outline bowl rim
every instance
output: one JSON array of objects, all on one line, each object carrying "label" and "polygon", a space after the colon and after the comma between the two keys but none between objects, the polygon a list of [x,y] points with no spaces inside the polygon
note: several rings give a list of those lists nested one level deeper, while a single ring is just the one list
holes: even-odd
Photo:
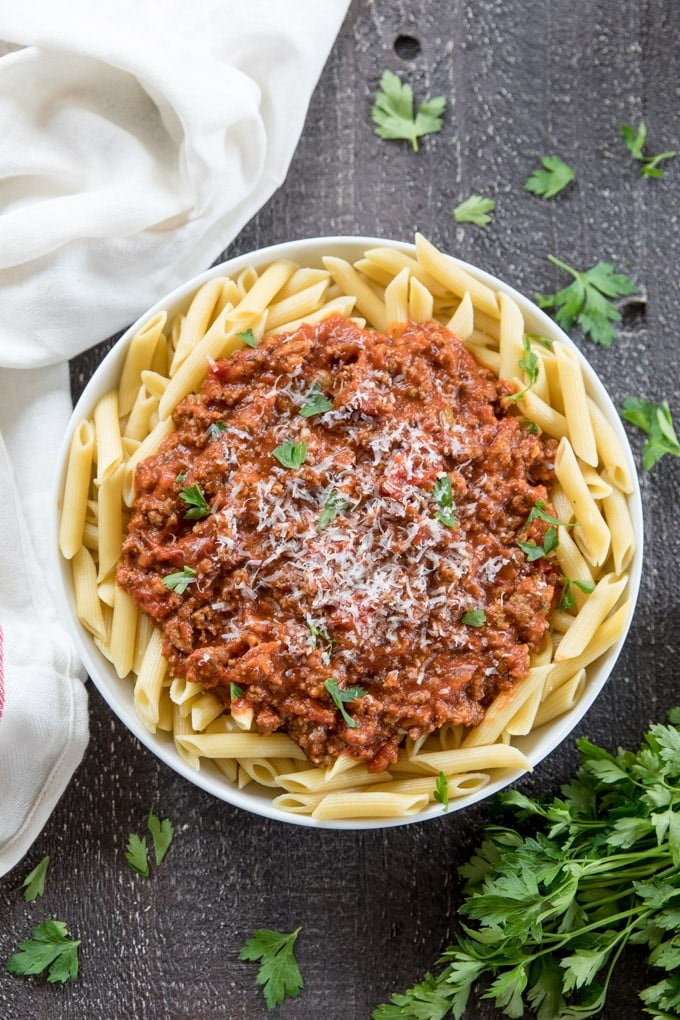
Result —
[{"label": "bowl rim", "polygon": [[[90,377],[74,407],[60,446],[53,475],[50,522],[52,565],[54,571],[57,608],[93,684],[118,719],[155,756],[189,782],[226,803],[275,821],[312,828],[350,830],[380,829],[422,822],[451,815],[489,798],[529,774],[522,770],[503,769],[481,789],[450,801],[446,813],[437,802],[407,818],[319,820],[274,808],[270,791],[266,788],[240,790],[207,761],[196,771],[177,754],[170,734],[151,734],[138,717],[132,703],[133,685],[128,677],[121,680],[76,616],[69,565],[58,548],[58,523],[69,448],[74,430],[82,417],[90,417],[97,399],[118,383],[125,353],[134,333],[162,309],[177,313],[201,284],[217,275],[231,276],[250,266],[259,268],[279,258],[321,266],[321,255],[339,255],[352,262],[370,248],[390,247],[415,256],[415,243],[368,235],[328,235],[272,244],[222,260],[171,290],[138,317],[115,342]],[[526,320],[539,326],[534,331],[564,343],[579,356],[587,387],[617,434],[633,481],[633,492],[626,496],[637,541],[628,576],[629,615],[620,639],[588,667],[587,687],[572,710],[545,725],[546,732],[536,739],[535,731],[512,742],[524,752],[533,770],[564,741],[587,713],[611,677],[635,615],[643,567],[644,527],[638,472],[623,424],[603,383],[579,347],[556,322],[526,296],[496,276],[439,248],[452,262],[498,292],[505,292],[518,303]]]}]

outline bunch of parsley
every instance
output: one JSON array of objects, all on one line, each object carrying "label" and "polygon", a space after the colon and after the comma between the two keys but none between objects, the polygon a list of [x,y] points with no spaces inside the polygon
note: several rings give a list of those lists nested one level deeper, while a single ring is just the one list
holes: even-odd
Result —
[{"label": "bunch of parsley", "polygon": [[450,1014],[458,1020],[465,1014],[472,989],[481,981],[483,998],[493,999],[506,1016],[518,1018],[529,1008],[540,1020],[572,1020],[594,1016],[602,1010],[614,968],[628,943],[647,947],[649,964],[659,970],[659,980],[639,993],[646,1012],[658,1020],[680,1018],[680,708],[669,713],[669,725],[652,724],[638,753],[621,749],[614,755],[582,738],[578,743],[582,764],[575,778],[551,801],[534,800],[513,789],[500,795],[503,804],[534,829],[530,835],[502,826],[490,826],[481,847],[460,872],[466,880],[462,932],[438,962],[445,968],[437,975],[428,974],[422,982],[373,1011],[373,1020],[440,1020]]}]

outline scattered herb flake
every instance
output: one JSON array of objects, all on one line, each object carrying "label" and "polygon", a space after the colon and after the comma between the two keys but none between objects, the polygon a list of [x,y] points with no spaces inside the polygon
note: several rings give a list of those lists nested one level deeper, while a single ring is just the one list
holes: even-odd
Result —
[{"label": "scattered herb flake", "polygon": [[268,929],[259,929],[254,932],[239,954],[239,959],[243,961],[261,961],[256,980],[262,987],[268,1011],[284,1002],[286,997],[296,998],[304,984],[294,953],[294,945],[301,928],[299,927],[290,933],[282,933]]},{"label": "scattered herb flake", "polygon": [[128,840],[125,851],[125,856],[130,868],[142,877],[149,877],[149,867],[147,853],[147,845],[146,838],[140,837],[136,834],[132,833],[128,835]]},{"label": "scattered herb flake", "polygon": [[179,594],[183,594],[186,590],[189,584],[194,583],[196,576],[196,570],[186,565],[181,571],[175,572],[165,576],[162,579],[164,585],[169,589],[174,591]]},{"label": "scattered herb flake", "polygon": [[522,342],[523,346],[523,355],[518,361],[518,367],[526,374],[527,382],[523,388],[517,392],[506,398],[511,401],[517,401],[521,399],[527,391],[533,387],[538,379],[539,370],[538,367],[538,357],[533,351],[531,345],[531,334],[524,334]]},{"label": "scattered herb flake", "polygon": [[375,132],[380,138],[388,140],[409,140],[414,151],[418,151],[418,138],[428,134],[440,132],[442,125],[442,119],[447,100],[442,96],[431,98],[421,103],[414,118],[413,90],[408,83],[402,83],[400,79],[393,71],[385,70],[380,78],[380,88],[375,97],[371,113]]},{"label": "scattered herb flake", "polygon": [[431,493],[436,505],[437,509],[434,514],[435,518],[442,524],[447,527],[452,528],[456,527],[455,514],[455,504],[453,498],[451,482],[449,475],[443,474],[435,482]]},{"label": "scattered herb flake", "polygon": [[211,508],[199,486],[196,484],[182,488],[179,493],[179,497],[186,503],[189,509],[185,510],[184,517],[193,520],[199,520],[209,516],[211,512]]},{"label": "scattered herb flake", "polygon": [[306,457],[308,445],[306,442],[295,442],[288,439],[273,449],[272,454],[280,463],[284,467],[292,469],[298,469],[304,462]]},{"label": "scattered herb flake", "polygon": [[327,496],[317,524],[317,532],[321,532],[348,506],[348,502],[337,490],[333,489]]},{"label": "scattered herb flake", "polygon": [[542,167],[536,168],[526,182],[524,186],[526,190],[536,195],[547,199],[553,197],[563,190],[575,177],[575,171],[559,157],[549,155],[541,157]]},{"label": "scattered herb flake", "polygon": [[545,508],[545,502],[542,499],[536,500],[525,522],[524,529],[526,529],[532,524],[534,520],[539,519],[547,523],[559,526],[570,527],[575,526],[575,523],[563,521],[547,512]]},{"label": "scattered herb flake", "polygon": [[75,980],[78,976],[78,948],[81,944],[80,940],[69,939],[66,923],[50,919],[32,928],[32,939],[18,943],[18,951],[7,960],[6,968],[9,973],[22,976],[40,974],[47,970],[47,981],[65,983],[69,977]]},{"label": "scattered herb flake", "polygon": [[440,771],[437,777],[433,795],[435,800],[443,806],[444,813],[448,811],[449,802],[448,795],[448,780],[446,774],[442,771]]},{"label": "scattered herb flake", "polygon": [[321,390],[318,382],[315,382],[308,393],[302,406],[299,411],[300,415],[306,418],[325,413],[333,408],[333,402],[324,395]]},{"label": "scattered herb flake", "polygon": [[624,400],[621,411],[622,417],[642,430],[648,437],[643,453],[643,467],[650,471],[665,454],[680,458],[680,444],[675,431],[669,406],[667,400],[657,403],[633,397],[629,397]]},{"label": "scattered herb flake", "polygon": [[459,223],[471,223],[480,227],[486,227],[491,221],[491,214],[495,209],[495,200],[479,195],[473,194],[454,208],[453,213],[454,219]]},{"label": "scattered herb flake", "polygon": [[499,820],[485,831],[483,843],[460,872],[465,881],[461,930],[440,958],[440,970],[374,1010],[372,1020],[440,1020],[449,1015],[462,1020],[472,992],[492,1001],[507,1015],[517,1017],[530,1013],[542,1020],[572,1020],[599,1015],[605,1006],[608,987],[621,952],[628,943],[647,947],[649,965],[659,969],[659,980],[639,992],[646,1011],[660,1020],[680,1015],[680,708],[669,713],[669,725],[652,724],[638,753],[621,749],[614,755],[584,739],[577,740],[582,764],[575,777],[551,800],[536,800],[516,790],[505,791],[497,797],[519,829],[502,826]]},{"label": "scattered herb flake", "polygon": [[642,119],[636,131],[632,126],[625,124],[621,126],[621,133],[624,143],[635,160],[641,162],[641,174],[645,177],[659,178],[665,176],[665,171],[659,168],[659,162],[673,158],[678,154],[673,149],[656,155],[646,155],[643,150],[646,142],[647,132],[645,123]]},{"label": "scattered herb flake", "polygon": [[49,855],[45,855],[41,860],[29,873],[23,881],[21,887],[24,891],[23,895],[26,902],[33,902],[40,896],[44,895],[44,889],[47,872],[50,861]]},{"label": "scattered herb flake", "polygon": [[256,348],[258,345],[258,341],[254,333],[252,328],[248,328],[247,330],[236,333],[237,338],[241,339],[244,344],[252,348]]},{"label": "scattered herb flake", "polygon": [[307,624],[310,631],[311,639],[310,643],[312,650],[316,649],[320,641],[327,645],[322,654],[323,660],[327,665],[330,661],[333,645],[333,641],[330,637],[325,629],[316,625],[311,619],[307,618]]},{"label": "scattered herb flake", "polygon": [[233,701],[243,697],[244,693],[243,689],[239,685],[234,682],[230,682],[230,700]]},{"label": "scattered herb flake", "polygon": [[366,692],[361,686],[356,685],[343,690],[339,688],[337,677],[330,677],[324,683],[324,687],[330,695],[336,707],[340,712],[346,724],[350,728],[358,728],[359,723],[350,717],[345,708],[345,704],[350,703],[365,696]]},{"label": "scattered herb flake", "polygon": [[531,541],[518,541],[518,545],[526,555],[529,561],[534,561],[540,558],[546,557],[559,546],[559,535],[555,526],[550,525],[546,530],[542,544],[539,545]]},{"label": "scattered herb flake", "polygon": [[173,839],[174,833],[174,827],[169,819],[161,819],[151,810],[148,817],[147,825],[152,838],[155,860],[156,865],[160,865],[165,857]]},{"label": "scattered herb flake", "polygon": [[579,271],[549,254],[550,261],[573,276],[573,282],[562,290],[549,294],[537,294],[536,299],[540,308],[557,308],[556,321],[568,332],[575,322],[592,341],[604,346],[610,346],[616,334],[613,323],[620,321],[621,315],[610,299],[637,293],[637,286],[624,274],[615,272],[611,263],[601,261],[586,271]]},{"label": "scattered herb flake", "polygon": [[482,627],[486,622],[486,614],[484,608],[478,608],[474,609],[468,610],[463,614],[462,620],[463,624],[477,628]]}]

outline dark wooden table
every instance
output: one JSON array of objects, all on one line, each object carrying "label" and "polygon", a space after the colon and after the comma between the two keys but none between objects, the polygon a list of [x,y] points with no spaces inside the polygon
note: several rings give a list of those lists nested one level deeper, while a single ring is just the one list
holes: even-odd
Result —
[{"label": "dark wooden table", "polygon": [[[526,294],[557,289],[565,281],[545,258],[550,251],[582,269],[605,258],[639,283],[639,296],[625,304],[616,346],[604,350],[573,334],[619,404],[628,393],[669,401],[680,422],[678,330],[680,243],[680,158],[669,162],[664,180],[644,179],[622,143],[619,126],[645,118],[652,152],[680,147],[680,6],[673,0],[439,0],[415,4],[399,0],[355,0],[311,102],[307,123],[286,182],[228,249],[228,256],[287,239],[322,234],[371,234],[410,240],[416,228],[444,248],[497,274]],[[85,759],[38,841],[23,862],[0,883],[0,1016],[6,1020],[109,1018],[255,1018],[267,1015],[252,964],[238,962],[238,952],[253,928],[302,929],[297,950],[306,988],[273,1015],[302,1019],[366,1020],[375,1005],[422,977],[451,939],[460,892],[457,870],[478,842],[490,810],[484,805],[429,822],[370,832],[320,831],[263,820],[213,799],[163,766],[122,727],[90,684],[91,740]],[[680,700],[680,517],[680,463],[666,459],[641,481],[646,523],[646,568],[633,627],[612,679],[577,731],[607,746],[636,746],[649,724]],[[441,93],[449,99],[443,131],[424,140],[420,151],[375,137],[370,117],[373,92],[386,67],[412,82],[417,100]],[[64,987],[7,976],[3,963],[32,925],[49,916],[62,918],[82,941],[80,978]],[[151,805],[177,827],[167,861],[146,881],[133,875],[123,857],[128,832],[142,831]],[[635,993],[648,979],[643,957],[631,952],[619,967],[604,1015],[611,1020],[634,1020],[644,1015]],[[551,202],[532,196],[522,187],[541,155],[556,153],[576,168],[577,181]],[[576,765],[571,738],[520,785],[527,790],[553,793]],[[456,225],[451,209],[472,192],[495,198],[496,212],[488,228]],[[46,853],[53,858],[46,895],[31,907],[15,889],[27,872]],[[75,396],[108,346],[100,345],[72,366]],[[499,1015],[488,1002],[477,1001],[468,1013],[477,1020]],[[630,429],[638,463],[644,438]]]}]

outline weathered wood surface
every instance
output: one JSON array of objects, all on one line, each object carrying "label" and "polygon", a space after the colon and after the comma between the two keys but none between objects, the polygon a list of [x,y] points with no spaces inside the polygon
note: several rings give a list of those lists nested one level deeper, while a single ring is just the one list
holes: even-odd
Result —
[{"label": "weathered wood surface", "polygon": [[[678,333],[680,158],[662,181],[643,180],[620,140],[620,125],[645,119],[655,152],[680,144],[680,6],[671,0],[435,0],[419,5],[400,0],[354,1],[320,81],[292,167],[284,185],[228,249],[229,256],[291,237],[359,233],[411,239],[414,230],[529,293],[552,290],[564,281],[545,258],[550,251],[580,268],[609,259],[639,282],[640,297],[626,303],[618,341],[607,351],[575,336],[618,404],[628,394],[669,399],[680,421]],[[108,1018],[254,1018],[266,1015],[253,964],[238,963],[238,950],[254,927],[303,928],[297,955],[307,984],[301,997],[277,1010],[282,1018],[366,1019],[374,1005],[423,976],[450,940],[459,893],[456,870],[475,846],[490,812],[484,805],[426,823],[375,832],[322,832],[263,820],[216,801],[162,766],[126,732],[90,685],[92,739],[85,760],[40,838],[22,864],[0,884],[0,1016],[9,1020]],[[642,480],[646,530],[646,566],[635,622],[610,684],[577,730],[608,746],[636,745],[648,725],[679,700],[680,464],[666,460]],[[371,97],[384,68],[396,70],[412,82],[417,99],[444,93],[449,100],[444,129],[414,153],[407,144],[379,141],[370,122]],[[63,918],[82,942],[80,979],[63,987],[7,976],[3,963],[30,926],[48,916]],[[134,876],[122,858],[128,832],[141,831],[151,805],[176,823],[176,839],[165,863],[147,882]],[[643,1015],[635,989],[648,982],[642,957],[632,952],[618,970],[604,1016],[610,1020],[632,1020]],[[576,168],[578,182],[550,203],[528,194],[522,186],[542,154],[558,153]],[[521,785],[528,790],[553,793],[577,761],[571,738]],[[488,229],[456,226],[450,210],[473,191],[496,199],[497,211]],[[45,898],[28,907],[15,887],[46,852],[53,859]],[[73,367],[74,394],[82,387],[107,347],[103,345],[79,358]],[[478,1020],[498,1015],[489,1003],[476,1002],[469,1014]],[[638,461],[643,437],[630,431]],[[419,46],[396,44],[403,35],[417,40]]]}]

